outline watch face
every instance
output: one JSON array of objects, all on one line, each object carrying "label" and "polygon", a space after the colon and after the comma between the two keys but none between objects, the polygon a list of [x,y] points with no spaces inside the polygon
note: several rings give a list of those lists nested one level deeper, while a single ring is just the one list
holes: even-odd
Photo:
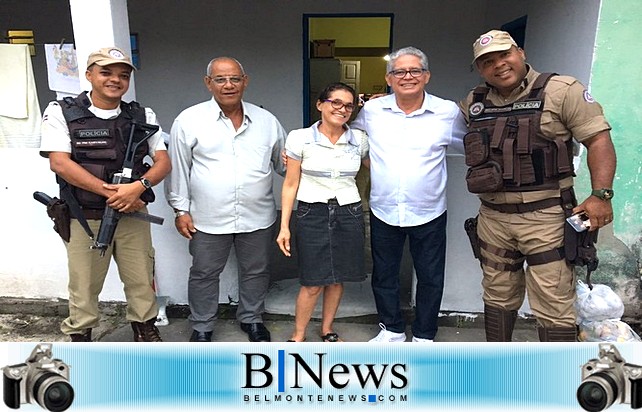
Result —
[{"label": "watch face", "polygon": [[141,178],[140,180],[144,187],[147,189],[151,188],[151,183],[148,179],[144,178]]},{"label": "watch face", "polygon": [[604,188],[603,193],[604,199],[610,199],[612,198],[614,194],[613,190],[605,189]]}]

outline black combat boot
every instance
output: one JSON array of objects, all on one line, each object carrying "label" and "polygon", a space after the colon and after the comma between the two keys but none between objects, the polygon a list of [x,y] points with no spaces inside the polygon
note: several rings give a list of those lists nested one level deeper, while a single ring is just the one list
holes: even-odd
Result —
[{"label": "black combat boot", "polygon": [[511,342],[517,314],[517,310],[508,310],[486,305],[484,306],[485,326],[486,338],[487,342]]},{"label": "black combat boot", "polygon": [[131,322],[132,328],[134,332],[134,342],[162,342],[158,329],[155,325],[156,317],[155,317],[145,322]]}]

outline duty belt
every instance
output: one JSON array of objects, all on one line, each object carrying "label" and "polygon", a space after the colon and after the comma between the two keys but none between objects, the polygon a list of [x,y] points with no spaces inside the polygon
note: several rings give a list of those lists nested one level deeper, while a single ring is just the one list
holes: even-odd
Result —
[{"label": "duty belt", "polygon": [[480,199],[482,204],[485,206],[502,213],[508,213],[512,214],[517,213],[525,213],[561,205],[561,199],[557,197],[528,203],[508,204],[497,204]]}]

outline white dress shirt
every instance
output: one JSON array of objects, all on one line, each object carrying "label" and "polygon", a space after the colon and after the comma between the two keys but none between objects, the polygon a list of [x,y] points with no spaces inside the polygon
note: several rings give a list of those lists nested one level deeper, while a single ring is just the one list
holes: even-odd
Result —
[{"label": "white dress shirt", "polygon": [[236,130],[231,120],[226,117],[215,100],[211,100],[186,108],[175,120],[170,133],[169,153],[172,169],[165,186],[167,200],[174,209],[189,211],[197,230],[211,234],[245,233],[267,228],[276,221],[276,207],[273,192],[273,171],[284,174],[281,153],[284,147],[286,132],[273,114],[259,107],[242,101],[244,117],[242,125]]},{"label": "white dress shirt", "polygon": [[365,104],[350,127],[366,131],[369,136],[371,184],[370,207],[375,216],[389,225],[407,227],[425,224],[440,216],[446,209],[446,151],[449,146],[457,152],[463,152],[463,136],[467,132],[465,121],[456,103],[433,96],[424,92],[424,101],[419,109],[407,115],[397,105],[394,94],[371,100]]}]

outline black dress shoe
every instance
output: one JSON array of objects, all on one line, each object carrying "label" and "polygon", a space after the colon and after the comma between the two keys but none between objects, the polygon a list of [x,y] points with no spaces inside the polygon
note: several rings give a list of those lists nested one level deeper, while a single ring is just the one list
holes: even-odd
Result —
[{"label": "black dress shoe", "polygon": [[190,338],[190,342],[211,342],[212,334],[214,332],[208,331],[210,332],[203,332],[194,330]]},{"label": "black dress shoe", "polygon": [[249,341],[254,342],[270,342],[271,340],[270,333],[263,323],[240,323],[241,329],[248,334]]}]

